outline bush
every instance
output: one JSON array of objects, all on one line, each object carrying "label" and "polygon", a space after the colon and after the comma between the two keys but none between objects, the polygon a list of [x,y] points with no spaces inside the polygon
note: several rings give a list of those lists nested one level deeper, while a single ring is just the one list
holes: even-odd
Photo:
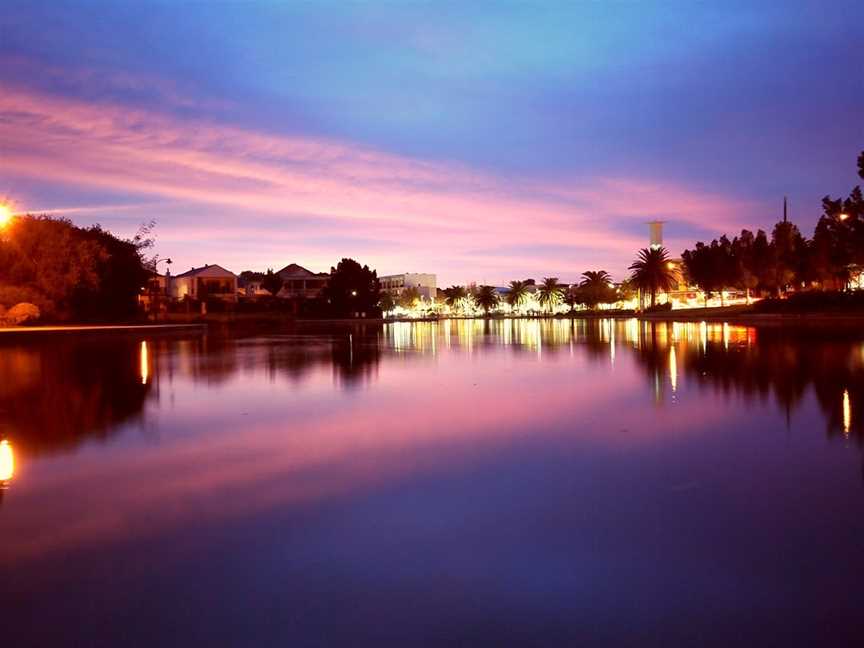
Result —
[{"label": "bush", "polygon": [[18,325],[32,323],[40,318],[40,311],[38,307],[31,303],[22,302],[17,304],[6,312],[4,316],[6,322],[14,325]]},{"label": "bush", "polygon": [[809,291],[805,292],[794,293],[785,299],[779,299],[773,298],[760,301],[754,305],[754,311],[761,313],[786,313],[790,314],[824,312],[833,313],[856,312],[864,312],[864,291]]},{"label": "bush", "polygon": [[672,310],[672,306],[671,302],[666,302],[668,303],[656,304],[657,305],[647,307],[644,312],[649,313],[664,312],[668,312]]},{"label": "bush", "polygon": [[9,308],[17,304],[24,303],[34,304],[43,315],[50,315],[53,311],[53,303],[37,290],[29,286],[2,285],[0,288],[0,305]]}]

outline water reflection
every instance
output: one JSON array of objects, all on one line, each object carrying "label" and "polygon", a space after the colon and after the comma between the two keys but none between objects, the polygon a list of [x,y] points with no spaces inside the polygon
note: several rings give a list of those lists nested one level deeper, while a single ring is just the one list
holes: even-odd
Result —
[{"label": "water reflection", "polygon": [[44,343],[0,346],[0,370],[6,378],[0,386],[0,410],[6,437],[17,441],[24,456],[75,447],[83,438],[107,439],[122,424],[140,420],[147,399],[160,399],[162,381],[183,378],[212,386],[227,383],[239,375],[263,372],[271,382],[284,378],[295,385],[324,370],[330,373],[334,386],[349,390],[376,382],[382,357],[433,360],[442,353],[479,355],[501,351],[540,361],[566,354],[614,367],[621,353],[628,353],[641,368],[657,404],[680,401],[682,383],[752,399],[772,397],[791,417],[809,389],[814,391],[823,412],[828,435],[864,440],[864,345],[856,334],[827,339],[812,332],[755,328],[706,323],[651,323],[634,320],[582,320],[516,319],[512,320],[460,320],[334,328],[313,332],[236,336],[220,332],[144,340],[125,337],[66,339]]},{"label": "water reflection", "polygon": [[[672,635],[671,645],[702,645],[719,630],[700,611],[726,609],[735,632],[717,635],[716,646],[733,644],[742,628],[775,636],[809,608],[818,619],[842,617],[843,627],[858,627],[856,568],[861,567],[858,455],[852,440],[862,441],[864,335],[749,328],[709,323],[645,323],[634,320],[465,320],[448,322],[308,328],[238,334],[214,329],[202,334],[84,338],[0,346],[0,482],[9,486],[0,516],[0,582],[16,582],[16,592],[0,590],[0,609],[24,621],[11,629],[15,645],[97,644],[166,644],[165,636],[239,645],[250,627],[266,645],[329,644],[404,645],[427,629],[465,619],[449,642],[504,644],[515,637],[527,644],[626,645],[650,636]],[[511,611],[515,626],[515,634],[497,635],[498,620]],[[773,617],[758,606],[793,599]],[[787,416],[799,434],[784,436]],[[297,623],[282,623],[288,609]]]}]

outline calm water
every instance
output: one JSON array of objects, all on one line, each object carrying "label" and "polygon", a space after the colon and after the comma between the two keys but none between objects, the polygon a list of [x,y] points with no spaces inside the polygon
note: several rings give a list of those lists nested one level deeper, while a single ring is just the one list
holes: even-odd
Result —
[{"label": "calm water", "polygon": [[523,320],[393,325],[229,337],[216,332],[171,336],[92,336],[9,342],[0,345],[0,475],[15,468],[0,501],[0,640],[4,646],[433,645],[848,645],[864,639],[864,489],[861,440],[864,436],[864,333],[831,336],[715,325]]}]

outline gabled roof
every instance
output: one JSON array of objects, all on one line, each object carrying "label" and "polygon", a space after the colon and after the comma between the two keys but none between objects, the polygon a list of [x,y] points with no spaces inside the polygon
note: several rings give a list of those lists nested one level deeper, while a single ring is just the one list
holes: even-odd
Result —
[{"label": "gabled roof", "polygon": [[295,263],[291,263],[275,273],[283,278],[287,277],[306,278],[325,277],[330,275],[327,273],[314,273],[307,269]]},{"label": "gabled roof", "polygon": [[188,271],[174,276],[174,278],[178,278],[198,276],[210,276],[229,275],[234,276],[233,273],[218,265],[214,264],[210,264],[197,268],[193,267]]}]

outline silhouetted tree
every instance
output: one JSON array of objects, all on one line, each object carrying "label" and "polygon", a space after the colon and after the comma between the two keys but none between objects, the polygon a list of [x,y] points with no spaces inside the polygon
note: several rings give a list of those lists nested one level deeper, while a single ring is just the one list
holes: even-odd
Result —
[{"label": "silhouetted tree", "polygon": [[540,305],[551,313],[555,310],[556,306],[563,300],[563,287],[559,282],[558,277],[546,277],[538,289],[538,298]]},{"label": "silhouetted tree", "polygon": [[359,313],[364,313],[368,316],[377,313],[380,296],[377,274],[366,265],[361,266],[358,262],[352,259],[343,258],[335,268],[331,268],[330,278],[321,293],[321,298],[325,304],[325,308],[331,315],[339,317],[352,317]]},{"label": "silhouetted tree", "polygon": [[[506,296],[507,303],[514,309],[521,309],[527,301],[529,293],[527,281],[514,280],[509,283],[509,291]],[[531,280],[533,286],[533,280]]]},{"label": "silhouetted tree", "polygon": [[279,275],[274,273],[272,269],[268,269],[265,275],[261,281],[261,286],[266,290],[274,297],[277,295],[284,285],[284,281]]},{"label": "silhouetted tree", "polygon": [[485,285],[481,285],[478,289],[475,295],[475,300],[478,306],[483,309],[485,314],[488,316],[493,309],[497,307],[500,299],[497,291],[493,286]]},{"label": "silhouetted tree", "polygon": [[665,248],[645,248],[639,251],[637,259],[628,267],[632,272],[631,279],[641,292],[649,292],[651,307],[656,306],[656,296],[658,291],[669,291],[675,282],[674,274],[669,265],[668,253]]},{"label": "silhouetted tree", "polygon": [[585,304],[591,308],[595,308],[599,303],[611,303],[617,301],[618,296],[611,284],[611,276],[605,270],[593,271],[589,270],[582,273],[583,278],[579,285],[577,293],[580,299],[580,302]]}]

